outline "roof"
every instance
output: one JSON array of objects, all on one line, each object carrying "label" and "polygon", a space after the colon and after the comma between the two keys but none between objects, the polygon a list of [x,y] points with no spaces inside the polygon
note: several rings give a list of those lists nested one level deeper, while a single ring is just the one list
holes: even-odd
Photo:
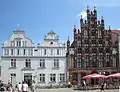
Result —
[{"label": "roof", "polygon": [[111,30],[112,34],[112,45],[114,48],[115,45],[116,40],[117,42],[117,34],[120,33],[120,30]]},{"label": "roof", "polygon": [[120,30],[111,30],[112,33],[120,33]]},{"label": "roof", "polygon": [[75,46],[75,41],[73,41],[71,45],[71,48],[74,48]]}]

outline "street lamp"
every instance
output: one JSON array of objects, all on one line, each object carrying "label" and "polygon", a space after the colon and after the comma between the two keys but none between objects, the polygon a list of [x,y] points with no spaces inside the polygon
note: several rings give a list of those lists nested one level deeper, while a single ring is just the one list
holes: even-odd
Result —
[{"label": "street lamp", "polygon": [[105,72],[102,73],[105,74]]}]

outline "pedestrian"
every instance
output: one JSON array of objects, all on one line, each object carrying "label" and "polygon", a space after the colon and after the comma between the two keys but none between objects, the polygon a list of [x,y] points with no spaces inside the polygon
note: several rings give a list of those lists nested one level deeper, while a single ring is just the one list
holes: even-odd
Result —
[{"label": "pedestrian", "polygon": [[35,92],[35,88],[36,90],[35,86],[35,82],[33,80],[32,87],[32,92]]},{"label": "pedestrian", "polygon": [[83,82],[84,86],[86,86],[86,81],[84,79]]},{"label": "pedestrian", "polygon": [[11,83],[8,89],[8,92],[13,92],[13,88]]},{"label": "pedestrian", "polygon": [[72,83],[68,82],[68,88],[71,88],[71,84]]},{"label": "pedestrian", "polygon": [[104,91],[104,83],[102,83],[101,87],[101,91]]},{"label": "pedestrian", "polygon": [[22,86],[23,90],[22,88],[23,92],[28,92],[28,84],[25,82],[23,82],[23,88]]},{"label": "pedestrian", "polygon": [[21,82],[19,82],[18,87],[18,92],[22,92],[22,86]]}]

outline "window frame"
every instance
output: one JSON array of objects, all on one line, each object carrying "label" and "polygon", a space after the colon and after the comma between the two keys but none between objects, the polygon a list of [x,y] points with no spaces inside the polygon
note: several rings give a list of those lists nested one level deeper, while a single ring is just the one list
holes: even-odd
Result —
[{"label": "window frame", "polygon": [[40,74],[39,75],[39,80],[40,82],[45,83],[45,75],[46,74],[42,73]]},{"label": "window frame", "polygon": [[53,66],[53,68],[60,68],[60,64],[59,59],[54,59]]},{"label": "window frame", "polygon": [[16,68],[16,59],[11,59],[10,62],[10,67],[12,68]]},{"label": "window frame", "polygon": [[31,68],[31,60],[30,59],[26,59],[25,66],[27,68]]},{"label": "window frame", "polygon": [[60,80],[59,78],[60,82],[65,82],[65,74],[63,73],[58,74],[60,75]]},{"label": "window frame", "polygon": [[50,74],[50,82],[56,82],[56,75],[57,74],[54,73]]},{"label": "window frame", "polygon": [[39,66],[41,68],[45,68],[45,59],[40,59]]}]

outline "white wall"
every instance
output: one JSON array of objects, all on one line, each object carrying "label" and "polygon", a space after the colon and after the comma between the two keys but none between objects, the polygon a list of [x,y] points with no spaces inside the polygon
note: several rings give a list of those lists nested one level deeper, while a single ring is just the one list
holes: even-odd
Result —
[{"label": "white wall", "polygon": [[[48,85],[48,84],[50,81],[50,75],[51,73],[55,73],[56,75],[56,85],[59,81],[59,74],[62,73],[66,74],[66,46],[59,43],[58,36],[52,32],[47,35],[46,38],[43,43],[41,43],[36,49],[34,46],[32,42],[33,41],[26,37],[25,36],[24,32],[16,32],[14,33],[13,33],[10,39],[6,40],[3,46],[2,51],[3,49],[2,58],[2,77],[1,77],[5,84],[7,84],[11,73],[15,73],[16,75],[16,83],[21,82],[24,80],[24,73],[32,73],[33,77],[36,73],[37,77],[36,76],[38,84],[41,85]],[[15,43],[17,39],[20,39],[22,41],[26,41],[27,44],[24,48],[21,44],[21,47],[16,47],[16,45],[13,47],[11,47],[11,41],[15,41]],[[30,71],[27,71],[29,70],[23,71],[22,70],[25,66],[26,58],[27,59],[31,59],[31,69],[34,69]],[[44,73],[45,75],[46,83],[44,84],[39,83],[39,75],[40,73]],[[55,58],[59,59],[59,69],[53,69],[53,62]],[[45,59],[45,69],[38,69],[40,61],[41,58]],[[15,59],[14,58],[16,59],[16,68],[12,69],[10,69],[10,63],[11,59]],[[4,49],[8,49],[9,50],[9,54],[8,55],[4,55]],[[20,49],[21,53],[18,57],[17,53],[17,49]],[[11,53],[11,49],[14,49],[14,53],[12,56]],[[26,55],[23,55],[23,50],[25,49],[26,51]],[[32,54],[30,55],[28,55],[28,53],[30,50],[31,49]],[[46,55],[44,55],[44,49],[46,49]],[[51,55],[51,49],[53,49],[53,55]],[[57,55],[57,49],[59,49],[59,55]],[[53,44],[52,45],[49,43],[53,42]],[[39,51],[34,51],[37,49]],[[20,34],[20,35],[17,34],[21,33]]]}]

